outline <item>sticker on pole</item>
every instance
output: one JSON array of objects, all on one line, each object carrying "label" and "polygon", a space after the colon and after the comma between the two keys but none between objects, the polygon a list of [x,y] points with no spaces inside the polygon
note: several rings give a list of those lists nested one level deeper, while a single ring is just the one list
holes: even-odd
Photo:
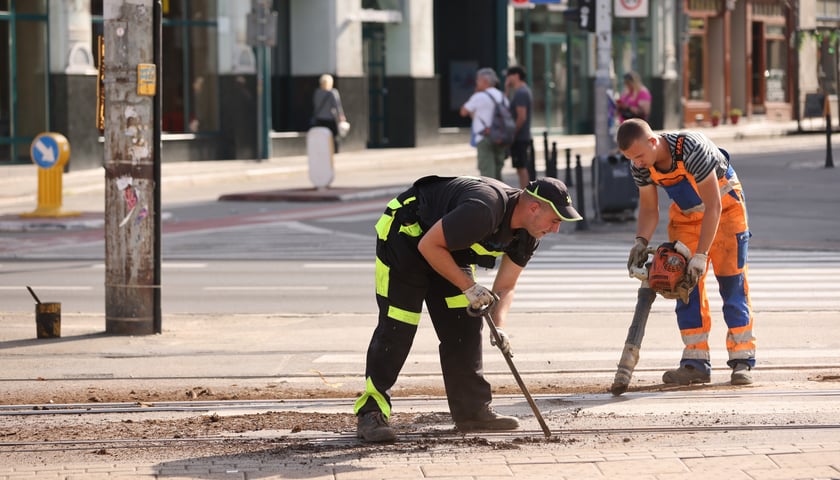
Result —
[{"label": "sticker on pole", "polygon": [[33,161],[39,168],[48,169],[55,166],[62,167],[69,160],[70,148],[68,141],[62,134],[48,132],[37,135],[31,144],[30,153]]}]

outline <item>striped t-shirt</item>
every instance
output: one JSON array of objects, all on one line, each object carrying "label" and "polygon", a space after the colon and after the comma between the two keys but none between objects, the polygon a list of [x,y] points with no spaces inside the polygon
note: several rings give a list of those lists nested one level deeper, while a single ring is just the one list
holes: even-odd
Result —
[{"label": "striped t-shirt", "polygon": [[[686,170],[692,175],[698,184],[714,170],[717,179],[724,176],[729,166],[729,160],[705,134],[694,131],[682,132],[664,133],[660,135],[666,142],[673,158],[677,138],[681,135],[685,136],[683,147],[683,159]],[[648,167],[640,169],[631,164],[632,175],[637,186],[653,185]],[[675,166],[675,161],[672,165],[672,170]]]}]

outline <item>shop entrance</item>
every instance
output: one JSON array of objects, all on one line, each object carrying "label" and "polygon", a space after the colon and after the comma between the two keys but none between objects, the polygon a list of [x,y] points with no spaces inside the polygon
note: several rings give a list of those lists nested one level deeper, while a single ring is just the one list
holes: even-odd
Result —
[{"label": "shop entrance", "polygon": [[528,37],[526,66],[534,99],[532,125],[533,129],[547,131],[554,134],[571,134],[591,132],[591,109],[584,99],[589,98],[590,90],[585,83],[587,68],[587,54],[585,37],[579,37],[562,34],[533,34]]},{"label": "shop entrance", "polygon": [[48,130],[48,102],[47,29],[47,16],[37,6],[42,2],[11,2],[11,7],[0,12],[0,55],[0,164],[32,162],[29,156],[29,146],[34,137],[39,133]]},{"label": "shop entrance", "polygon": [[568,104],[567,94],[568,74],[566,67],[566,59],[567,47],[565,35],[532,35],[529,40],[529,61],[526,67],[529,74],[533,97],[532,124],[533,129],[547,130],[551,133],[564,133],[567,115],[566,108]]},{"label": "shop entrance", "polygon": [[376,148],[387,147],[389,143],[387,124],[387,94],[385,68],[385,32],[384,25],[379,23],[363,23],[363,62],[368,84],[369,112],[369,138],[367,144],[367,148]]}]

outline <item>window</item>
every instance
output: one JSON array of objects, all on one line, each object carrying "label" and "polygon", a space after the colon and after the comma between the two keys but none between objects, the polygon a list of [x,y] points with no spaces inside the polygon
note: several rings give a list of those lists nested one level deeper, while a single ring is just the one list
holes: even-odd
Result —
[{"label": "window", "polygon": [[818,74],[819,76],[819,84],[825,92],[831,95],[835,95],[838,93],[837,82],[837,72],[838,58],[836,49],[837,47],[837,42],[831,40],[830,35],[825,35],[820,43],[819,66]]},{"label": "window", "polygon": [[688,100],[706,100],[705,89],[705,83],[704,79],[705,71],[704,42],[704,36],[700,35],[690,35],[688,44],[687,67],[688,65],[687,76],[688,89],[687,96]]},{"label": "window", "polygon": [[764,73],[766,93],[765,100],[768,102],[784,102],[789,101],[787,89],[787,78],[786,74],[788,70],[787,42],[785,40],[785,30],[783,25],[767,25],[765,29],[766,41],[766,69]]},{"label": "window", "polygon": [[162,47],[163,53],[162,88],[163,100],[162,130],[166,132],[193,132],[212,133],[218,129],[217,48],[216,0],[170,0],[163,5]]},{"label": "window", "polygon": [[816,11],[817,17],[836,17],[840,15],[840,1],[836,0],[817,0],[817,4]]},{"label": "window", "polygon": [[[169,0],[163,2],[162,39],[163,62],[162,73],[162,131],[172,133],[184,132],[201,133],[211,133],[218,130],[217,46],[216,0]],[[102,0],[91,0],[91,12],[93,24],[92,46],[97,46],[96,37],[104,34]]]},{"label": "window", "polygon": [[49,130],[48,112],[49,84],[47,30],[47,0],[41,0],[13,2],[6,0],[0,2],[0,65],[0,162],[24,163],[30,161],[29,145],[36,135]]}]

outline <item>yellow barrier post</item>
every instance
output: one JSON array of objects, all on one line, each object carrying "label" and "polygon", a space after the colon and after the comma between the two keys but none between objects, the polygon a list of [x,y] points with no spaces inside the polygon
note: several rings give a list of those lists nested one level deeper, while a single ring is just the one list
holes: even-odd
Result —
[{"label": "yellow barrier post", "polygon": [[62,134],[51,132],[44,132],[35,137],[30,148],[30,154],[33,162],[38,168],[38,204],[36,210],[19,215],[23,217],[56,217],[79,216],[81,212],[71,212],[61,211],[63,195],[62,191],[63,169],[70,157],[70,146],[66,138]]}]

